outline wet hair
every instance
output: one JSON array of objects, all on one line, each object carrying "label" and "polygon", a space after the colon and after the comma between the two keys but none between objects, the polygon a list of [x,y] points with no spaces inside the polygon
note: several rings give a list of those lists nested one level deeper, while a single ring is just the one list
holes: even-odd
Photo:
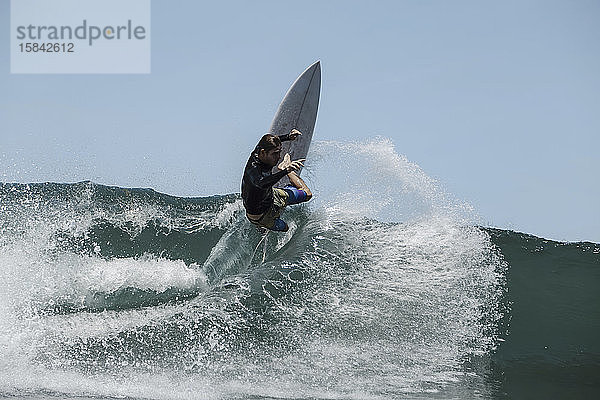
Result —
[{"label": "wet hair", "polygon": [[263,135],[261,139],[258,144],[258,149],[263,149],[266,151],[268,151],[277,147],[281,145],[281,141],[280,138],[274,135],[268,133],[264,135]]}]

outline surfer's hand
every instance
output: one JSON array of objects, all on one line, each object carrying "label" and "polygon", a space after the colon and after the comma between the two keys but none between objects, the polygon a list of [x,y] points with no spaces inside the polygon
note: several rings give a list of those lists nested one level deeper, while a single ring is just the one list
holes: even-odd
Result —
[{"label": "surfer's hand", "polygon": [[298,160],[292,161],[288,167],[287,168],[288,173],[299,170],[299,169],[303,167],[303,161],[304,163],[305,159],[300,159]]},{"label": "surfer's hand", "polygon": [[284,170],[288,168],[291,164],[291,159],[289,153],[285,153],[287,154],[285,155],[282,162],[277,166],[279,170]]},{"label": "surfer's hand", "polygon": [[285,170],[291,163],[291,161],[289,153],[286,153],[284,157],[282,162],[278,165],[278,169],[283,170]]},{"label": "surfer's hand", "polygon": [[292,129],[289,135],[289,139],[293,141],[294,140],[298,138],[298,136],[302,135],[302,133],[298,130],[294,128],[295,129]]},{"label": "surfer's hand", "polygon": [[286,153],[282,162],[278,165],[278,169],[282,170],[286,170],[290,172],[300,169],[304,165],[302,164],[305,160],[306,159],[301,159],[293,161],[292,162],[289,153]]}]

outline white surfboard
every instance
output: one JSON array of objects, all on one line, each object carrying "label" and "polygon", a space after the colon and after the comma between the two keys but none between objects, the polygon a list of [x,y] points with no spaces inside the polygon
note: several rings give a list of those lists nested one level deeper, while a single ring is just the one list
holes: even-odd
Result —
[{"label": "white surfboard", "polygon": [[[307,156],[316,122],[320,94],[321,80],[321,74],[320,61],[317,61],[309,67],[300,75],[287,92],[280,105],[272,122],[269,132],[277,136],[289,133],[294,128],[299,130],[303,134],[294,141],[287,141],[282,143],[282,157],[289,152],[292,160],[303,159]],[[288,177],[283,177],[276,186],[281,188],[289,183]],[[274,172],[278,171],[276,166]],[[296,172],[300,174],[301,170]]]}]

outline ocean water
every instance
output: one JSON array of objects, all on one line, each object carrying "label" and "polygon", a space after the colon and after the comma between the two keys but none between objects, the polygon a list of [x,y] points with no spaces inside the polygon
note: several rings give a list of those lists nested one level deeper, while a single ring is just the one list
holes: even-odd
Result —
[{"label": "ocean water", "polygon": [[[311,203],[287,209],[284,216],[291,228],[288,233],[263,235],[245,220],[239,194],[194,198],[175,197],[149,190],[111,187],[89,182],[72,183],[0,184],[0,397],[38,399],[71,398],[116,399],[428,399],[597,398],[600,387],[600,244],[591,243],[560,243],[510,231],[482,227],[472,209],[446,193],[416,165],[397,153],[389,141],[378,139],[363,143],[317,142],[312,150],[304,173],[317,195]],[[333,162],[327,155],[333,152],[339,155]]]}]

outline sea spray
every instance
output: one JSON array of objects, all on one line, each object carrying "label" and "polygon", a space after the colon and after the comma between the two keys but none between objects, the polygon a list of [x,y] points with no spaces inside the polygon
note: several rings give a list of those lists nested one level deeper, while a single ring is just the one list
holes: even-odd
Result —
[{"label": "sea spray", "polygon": [[419,166],[396,152],[392,141],[383,137],[359,142],[318,141],[314,143],[310,153],[307,171],[308,178],[315,183],[315,202],[333,214],[344,214],[350,216],[363,216],[376,219],[382,222],[406,222],[425,216],[436,216],[445,215],[453,219],[456,223],[471,224],[479,219],[470,204],[459,200],[447,192],[441,184],[427,175]]},{"label": "sea spray", "polygon": [[446,397],[449,393],[464,399],[488,393],[485,364],[497,344],[496,325],[500,317],[504,262],[486,232],[472,225],[468,208],[453,199],[416,166],[397,153],[386,139],[362,143],[317,143],[303,174],[314,188],[315,198],[311,203],[286,210],[282,217],[294,228],[285,235],[268,235],[264,257],[251,257],[262,235],[245,219],[238,194],[200,198],[179,198],[144,189],[113,188],[88,182],[73,184],[2,184],[1,246],[3,331],[0,343],[0,388],[4,394],[111,397],[180,398],[234,398],[290,396],[312,398]]}]

